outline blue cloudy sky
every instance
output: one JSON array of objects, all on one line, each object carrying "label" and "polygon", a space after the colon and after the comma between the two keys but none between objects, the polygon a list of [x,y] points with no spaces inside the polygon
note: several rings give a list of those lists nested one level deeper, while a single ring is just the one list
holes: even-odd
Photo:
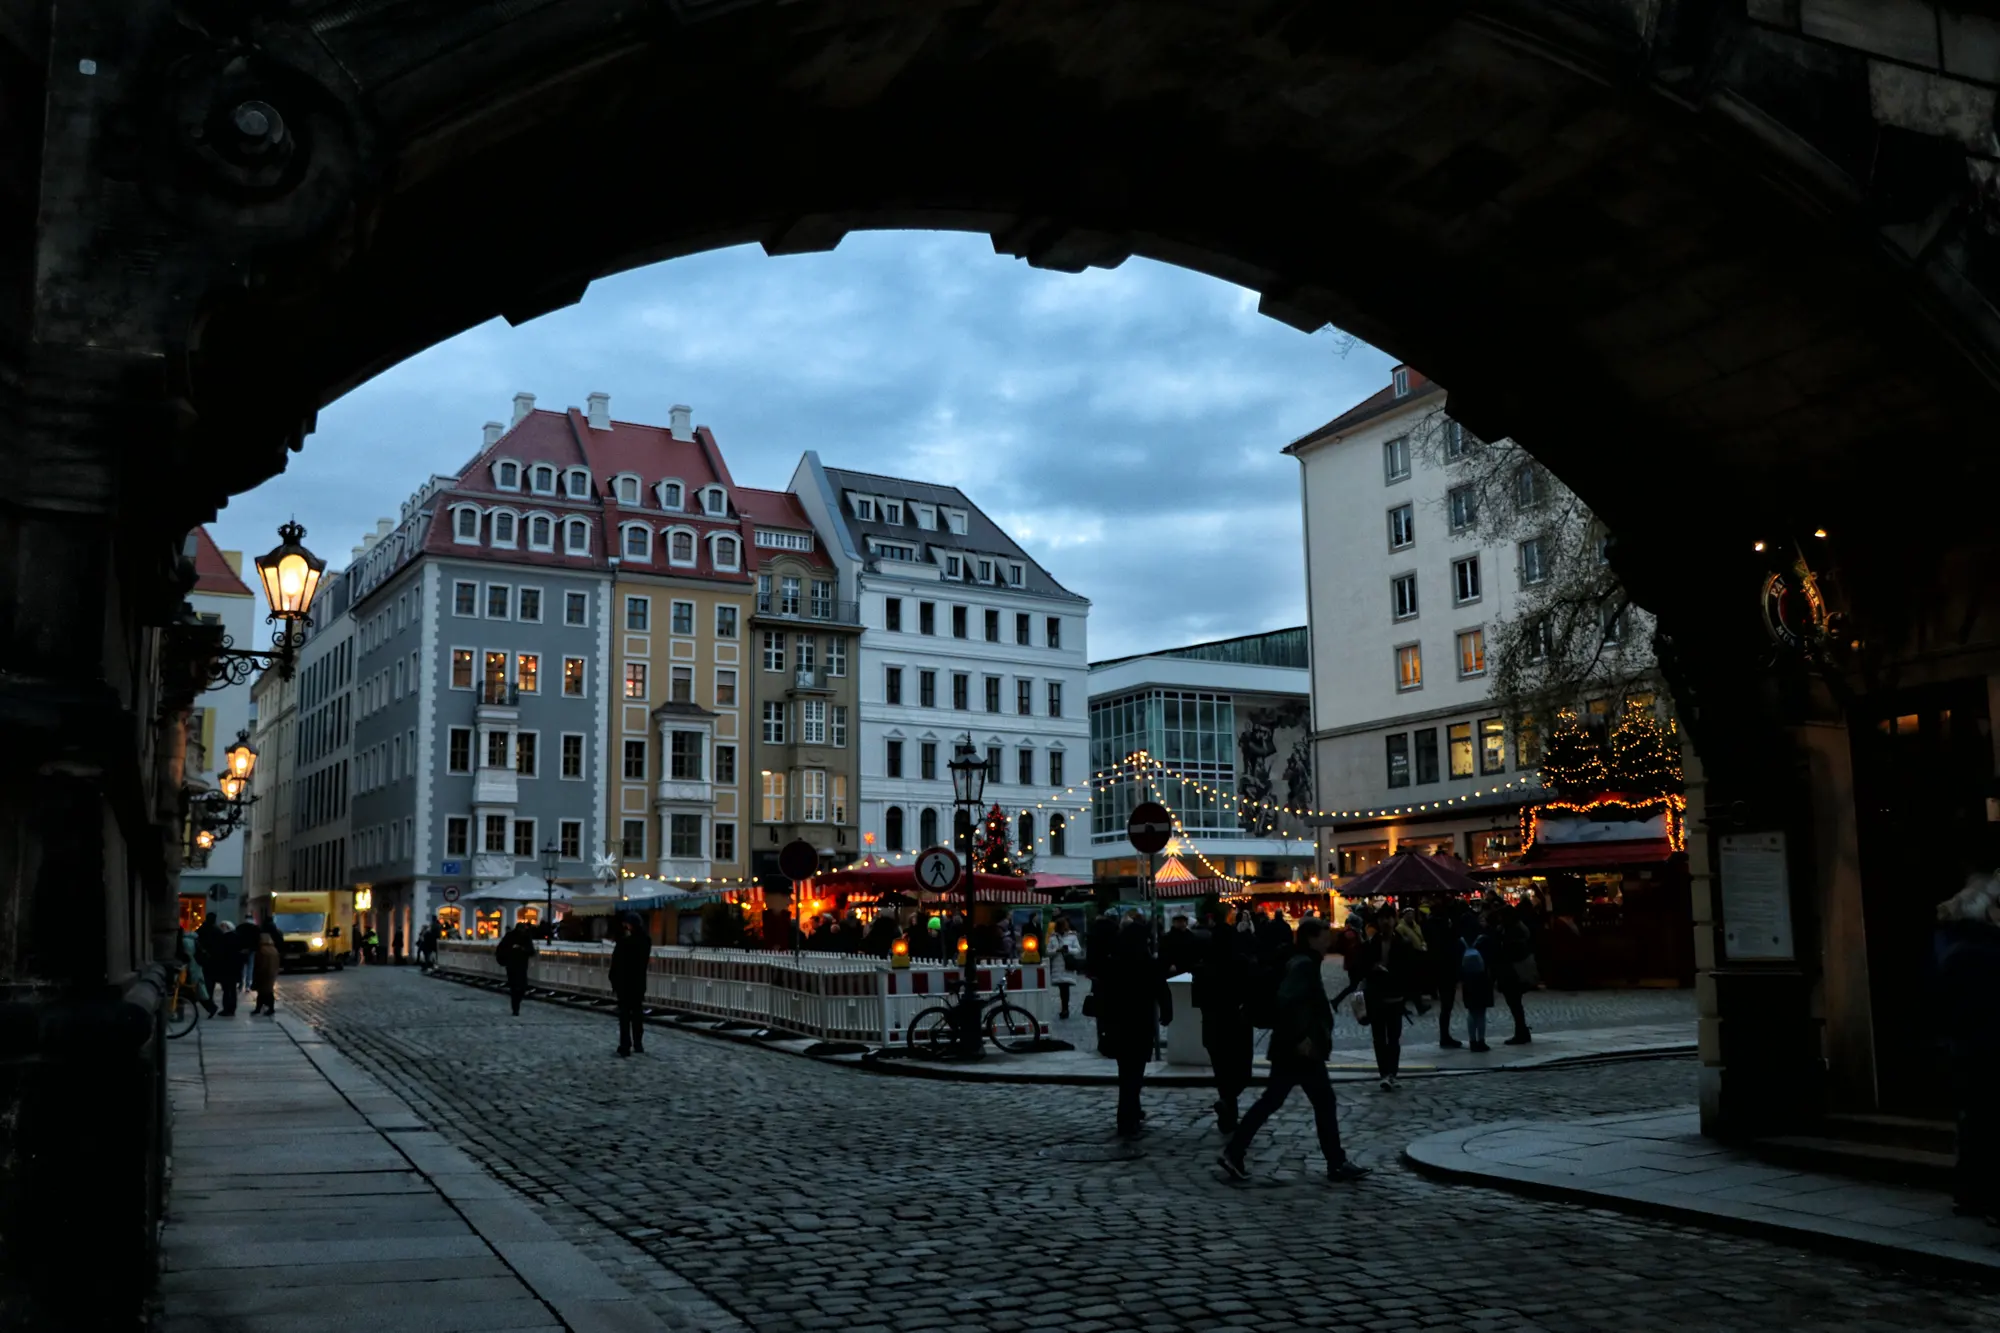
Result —
[{"label": "blue cloudy sky", "polygon": [[1331,332],[1309,336],[1256,314],[1256,294],[1194,273],[1135,259],[1115,270],[1055,275],[994,254],[986,236],[946,233],[870,233],[851,236],[832,254],[770,258],[755,246],[712,252],[600,280],[581,303],[514,329],[497,320],[425,351],[329,406],[288,472],[231,502],[212,529],[224,548],[263,551],[288,514],[308,526],[307,544],[337,567],[377,517],[391,516],[426,475],[458,468],[478,447],[482,422],[507,419],[515,391],[535,392],[541,407],[581,406],[589,391],[609,392],[614,418],[663,424],[677,401],[713,430],[739,483],[782,488],[806,448],[830,464],[959,485],[1068,587],[1092,599],[1089,651],[1094,659],[1305,622],[1296,465],[1279,448],[1386,383],[1391,359],[1362,344],[1344,355]]}]

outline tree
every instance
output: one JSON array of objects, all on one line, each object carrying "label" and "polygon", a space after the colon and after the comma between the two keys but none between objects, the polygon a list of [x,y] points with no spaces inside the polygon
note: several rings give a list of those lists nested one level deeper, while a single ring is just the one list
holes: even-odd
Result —
[{"label": "tree", "polygon": [[1630,703],[1609,738],[1608,786],[1615,791],[1651,796],[1681,792],[1683,785],[1677,729],[1671,721],[1663,725],[1651,709]]},{"label": "tree", "polygon": [[1608,772],[1599,740],[1574,712],[1566,710],[1559,715],[1558,723],[1541,758],[1540,773],[1544,785],[1567,797],[1585,797],[1605,790]]},{"label": "tree", "polygon": [[1518,585],[1514,614],[1486,628],[1483,661],[1493,696],[1519,738],[1523,763],[1534,763],[1538,724],[1589,699],[1620,700],[1658,690],[1651,615],[1633,605],[1608,563],[1609,533],[1584,503],[1513,440],[1480,440],[1439,407],[1417,423],[1411,435],[1412,452],[1453,475],[1437,517],[1452,532],[1476,529],[1481,544],[1513,553],[1512,567],[1480,571],[1488,587],[1504,578]]},{"label": "tree", "polygon": [[1008,817],[997,804],[992,806],[986,814],[975,838],[973,849],[973,867],[976,872],[1016,875],[1023,873],[1014,859]]}]

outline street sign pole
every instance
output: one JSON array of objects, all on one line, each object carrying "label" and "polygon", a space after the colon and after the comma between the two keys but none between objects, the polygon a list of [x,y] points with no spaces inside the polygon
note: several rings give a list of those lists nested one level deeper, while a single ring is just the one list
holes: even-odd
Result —
[{"label": "street sign pole", "polygon": [[[1149,799],[1134,807],[1128,819],[1128,841],[1144,857],[1147,868],[1144,890],[1150,901],[1156,955],[1160,944],[1161,909],[1157,886],[1157,856],[1166,846],[1173,830],[1173,815],[1166,807]],[[1160,1036],[1156,1028],[1154,1058],[1161,1058]]]},{"label": "street sign pole", "polygon": [[802,915],[799,884],[811,880],[818,870],[818,851],[812,844],[802,839],[796,839],[784,845],[779,854],[779,870],[789,880],[791,905],[794,918],[793,942],[795,959],[800,956],[802,944]]}]

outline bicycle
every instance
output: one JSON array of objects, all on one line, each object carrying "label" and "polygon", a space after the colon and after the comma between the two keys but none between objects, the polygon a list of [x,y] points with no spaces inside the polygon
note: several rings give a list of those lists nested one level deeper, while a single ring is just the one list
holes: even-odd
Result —
[{"label": "bicycle", "polygon": [[[1034,1051],[1041,1041],[1041,1024],[1028,1010],[1006,999],[1007,986],[1004,976],[994,992],[984,1000],[980,1023],[985,1038],[1003,1052],[1020,1054]],[[965,997],[920,1011],[905,1029],[908,1047],[931,1058],[941,1058],[955,1052],[959,1043],[959,1013],[971,1000]],[[953,995],[964,997],[963,983],[952,983],[948,988]]]},{"label": "bicycle", "polygon": [[184,963],[175,975],[171,992],[168,997],[165,1018],[165,1034],[170,1040],[182,1037],[195,1030],[205,999],[196,989],[191,980],[191,968]]}]

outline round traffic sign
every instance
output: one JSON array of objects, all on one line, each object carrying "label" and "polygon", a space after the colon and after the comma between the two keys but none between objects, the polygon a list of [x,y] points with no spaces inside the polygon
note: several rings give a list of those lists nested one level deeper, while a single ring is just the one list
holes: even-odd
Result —
[{"label": "round traffic sign", "polygon": [[1163,850],[1173,834],[1173,818],[1171,812],[1160,803],[1148,801],[1135,806],[1128,819],[1128,840],[1138,852],[1149,855]]},{"label": "round traffic sign", "polygon": [[782,873],[789,879],[795,882],[811,878],[817,873],[819,861],[819,851],[810,843],[802,839],[796,839],[784,845],[779,854],[779,866]]},{"label": "round traffic sign", "polygon": [[959,885],[960,861],[952,850],[940,846],[927,849],[919,855],[915,864],[917,883],[921,888],[938,892],[947,891]]},{"label": "round traffic sign", "polygon": [[442,897],[446,903],[456,902],[460,896],[460,888],[456,885],[445,885],[442,890]]}]

